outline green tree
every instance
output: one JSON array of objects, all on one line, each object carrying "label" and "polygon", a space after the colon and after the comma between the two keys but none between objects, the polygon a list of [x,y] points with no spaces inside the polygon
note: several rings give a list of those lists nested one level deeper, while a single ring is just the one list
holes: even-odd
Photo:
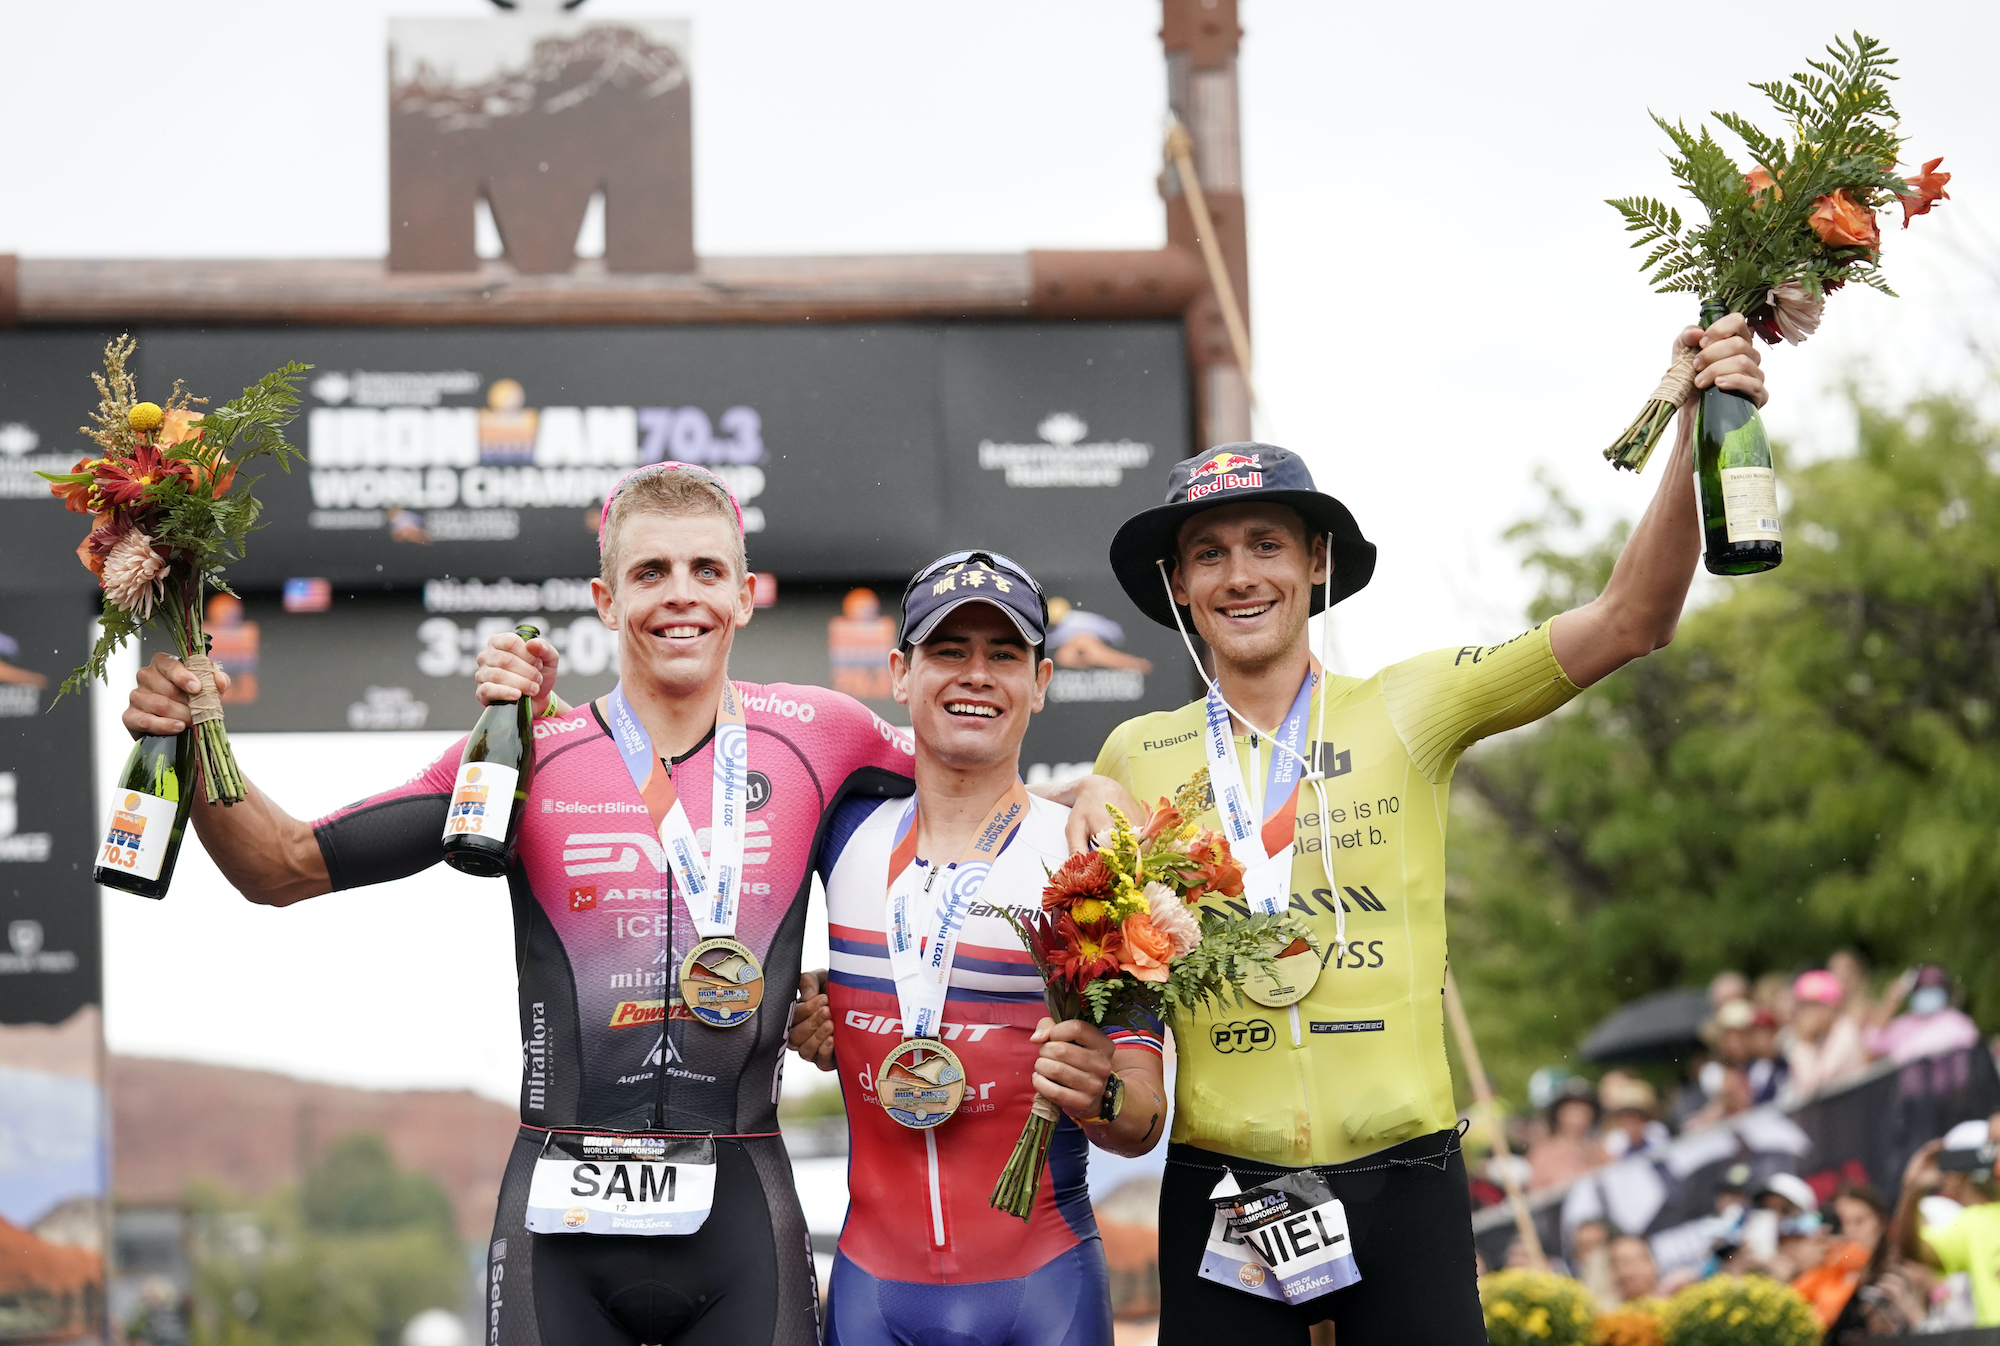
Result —
[{"label": "green tree", "polygon": [[[1989,1031],[2000,1024],[2000,725],[2000,437],[1961,399],[1938,396],[1892,412],[1857,403],[1858,451],[1790,470],[1786,565],[1764,576],[1726,581],[1715,600],[1688,614],[1670,647],[1614,675],[1540,727],[1487,744],[1459,766],[1452,848],[1452,946],[1465,996],[1502,1087],[1516,1096],[1528,1070],[1570,1054],[1592,1022],[1635,994],[1701,980],[1723,968],[1790,972],[1853,945],[1886,970],[1920,960],[1941,961],[1966,981],[1970,1011]],[[1537,621],[1599,591],[1626,529],[1578,547],[1559,543],[1579,517],[1553,492],[1548,514],[1513,531],[1543,576]]]},{"label": "green tree", "polygon": [[467,1262],[446,1194],[431,1177],[399,1170],[380,1137],[357,1133],[334,1143],[296,1189],[285,1189],[250,1211],[212,1191],[193,1194],[199,1220],[196,1297],[197,1346],[394,1346],[407,1320],[428,1307],[456,1308],[464,1296]]}]

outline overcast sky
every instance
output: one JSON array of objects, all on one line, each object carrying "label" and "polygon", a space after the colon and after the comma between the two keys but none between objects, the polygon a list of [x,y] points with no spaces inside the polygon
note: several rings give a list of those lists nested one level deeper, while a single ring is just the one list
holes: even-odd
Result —
[{"label": "overcast sky", "polygon": [[[1953,200],[1907,232],[1890,229],[1883,264],[1903,299],[1842,292],[1812,344],[1768,352],[1771,430],[1797,454],[1837,453],[1852,443],[1845,382],[1894,398],[1937,387],[1981,390],[2000,258],[2000,147],[1992,133],[1990,58],[2000,46],[2000,9],[1986,3],[1762,4],[1731,7],[1724,30],[1690,12],[1607,5],[1331,5],[1318,0],[1244,0],[1242,87],[1253,328],[1267,437],[1302,451],[1383,549],[1375,580],[1336,620],[1339,664],[1356,673],[1433,646],[1506,638],[1519,629],[1531,584],[1498,534],[1538,504],[1542,472],[1603,520],[1639,512],[1658,477],[1615,474],[1598,457],[1654,385],[1689,302],[1648,293],[1607,196],[1672,193],[1648,109],[1687,119],[1734,108],[1776,129],[1747,81],[1788,75],[1834,34],[1860,26],[1892,45],[1910,161],[1945,155]],[[697,248],[705,254],[977,251],[1158,245],[1164,232],[1154,181],[1165,107],[1157,4],[1147,0],[988,4],[590,1],[585,14],[686,16],[693,28]],[[488,15],[480,0],[179,0],[174,4],[86,2],[0,9],[0,44],[14,54],[0,97],[0,247],[31,256],[378,256],[386,238],[385,40],[387,15]],[[298,1022],[257,1027],[278,1045],[242,1046],[244,1006],[269,1002],[227,991],[244,970],[330,948],[296,913],[219,916],[228,894],[198,899],[197,863],[160,907],[114,898],[107,923],[107,1026],[114,1048],[254,1061],[362,1083],[470,1083],[503,1097],[512,1094],[511,989],[497,896],[487,930],[471,882],[344,900],[352,948],[370,948],[370,995],[279,1007]],[[413,1036],[387,985],[460,987],[466,1015],[502,1026],[454,1055]],[[357,744],[350,766],[328,761],[327,803],[374,782]],[[193,973],[219,988],[186,1015],[160,1013]],[[195,968],[139,955],[177,929]]]}]

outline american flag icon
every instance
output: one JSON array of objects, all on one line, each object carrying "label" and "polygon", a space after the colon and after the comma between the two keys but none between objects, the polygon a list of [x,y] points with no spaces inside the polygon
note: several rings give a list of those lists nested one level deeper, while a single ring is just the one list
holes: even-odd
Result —
[{"label": "american flag icon", "polygon": [[283,592],[283,609],[289,613],[318,613],[329,610],[331,599],[331,589],[329,581],[324,578],[290,578],[285,581]]}]

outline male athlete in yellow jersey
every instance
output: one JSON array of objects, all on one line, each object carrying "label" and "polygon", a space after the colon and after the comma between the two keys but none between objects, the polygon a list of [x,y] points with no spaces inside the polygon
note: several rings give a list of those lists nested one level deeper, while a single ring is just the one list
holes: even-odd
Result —
[{"label": "male athlete in yellow jersey", "polygon": [[[1460,754],[1479,738],[1531,722],[1672,637],[1703,544],[1685,436],[1660,471],[1660,485],[1600,597],[1497,646],[1450,647],[1391,665],[1364,679],[1323,674],[1308,645],[1307,618],[1367,584],[1376,555],[1341,502],[1318,491],[1296,456],[1263,443],[1223,446],[1174,467],[1166,503],[1128,520],[1111,545],[1112,566],[1134,603],[1165,626],[1189,621],[1214,652],[1215,680],[1207,700],[1127,721],[1106,742],[1095,768],[1150,803],[1206,767],[1219,808],[1201,821],[1237,833],[1236,854],[1254,864],[1239,910],[1287,908],[1314,930],[1320,950],[1286,957],[1253,1004],[1173,1022],[1178,1074],[1160,1221],[1161,1346],[1232,1341],[1305,1344],[1312,1322],[1334,1320],[1340,1346],[1483,1343],[1464,1174],[1444,1042],[1444,842],[1450,777]],[[1198,1274],[1213,1218],[1208,1197],[1228,1168],[1245,1189],[1287,1168],[1316,1167],[1345,1206],[1360,1282],[1295,1306]],[[1759,359],[1739,315],[1677,338],[1697,350],[1697,381],[1765,402]]]}]

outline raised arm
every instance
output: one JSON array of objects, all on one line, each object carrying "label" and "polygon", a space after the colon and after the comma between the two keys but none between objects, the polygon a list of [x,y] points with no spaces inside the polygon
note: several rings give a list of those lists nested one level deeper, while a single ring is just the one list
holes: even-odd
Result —
[{"label": "raised arm", "polygon": [[[1549,632],[1553,651],[1566,676],[1578,687],[1588,687],[1626,664],[1671,642],[1704,544],[1693,477],[1692,406],[1682,412],[1674,447],[1651,504],[1628,540],[1603,592],[1593,601],[1556,617]],[[1767,400],[1758,352],[1742,315],[1729,314],[1709,329],[1687,327],[1675,344],[1698,349],[1695,380],[1697,391],[1714,385],[1746,396],[1761,407]]]},{"label": "raised arm", "polygon": [[[331,880],[311,825],[288,814],[246,778],[246,798],[233,806],[208,805],[198,792],[191,811],[196,833],[226,879],[250,901],[281,907],[331,891]],[[191,723],[189,698],[199,687],[198,679],[176,657],[160,652],[140,671],[121,721],[133,736],[179,734]],[[226,691],[229,677],[218,669],[217,686]]]}]

